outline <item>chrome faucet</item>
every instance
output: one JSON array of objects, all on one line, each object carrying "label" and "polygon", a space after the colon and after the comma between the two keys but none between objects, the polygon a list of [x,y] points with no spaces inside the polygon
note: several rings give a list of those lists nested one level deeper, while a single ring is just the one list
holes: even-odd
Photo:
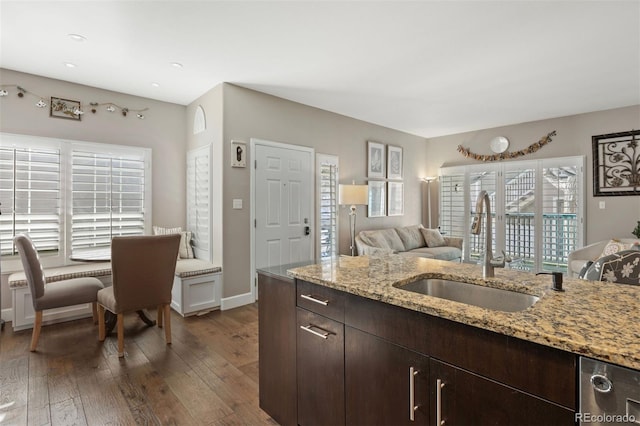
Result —
[{"label": "chrome faucet", "polygon": [[505,267],[505,262],[510,262],[511,260],[502,249],[502,256],[494,259],[492,249],[492,229],[491,214],[490,199],[488,193],[483,189],[478,196],[476,206],[476,212],[471,227],[471,233],[475,235],[481,234],[483,211],[483,204],[486,204],[486,213],[487,221],[485,232],[485,248],[483,264],[483,278],[491,278],[495,276],[494,272],[494,268],[499,267]]}]

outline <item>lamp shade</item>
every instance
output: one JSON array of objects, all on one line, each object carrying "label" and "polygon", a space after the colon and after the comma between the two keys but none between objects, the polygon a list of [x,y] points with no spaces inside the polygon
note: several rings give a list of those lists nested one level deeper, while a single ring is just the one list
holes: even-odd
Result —
[{"label": "lamp shade", "polygon": [[339,187],[339,205],[368,205],[368,185],[340,184]]}]

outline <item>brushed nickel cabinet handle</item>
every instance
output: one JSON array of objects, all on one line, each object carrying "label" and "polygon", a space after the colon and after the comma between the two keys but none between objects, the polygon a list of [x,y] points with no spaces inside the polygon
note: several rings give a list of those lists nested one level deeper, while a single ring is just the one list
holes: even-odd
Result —
[{"label": "brushed nickel cabinet handle", "polygon": [[417,405],[415,405],[415,377],[420,371],[413,368],[415,367],[410,367],[409,371],[409,375],[410,395],[409,394],[410,400],[409,399],[410,416],[409,414],[410,421],[415,421],[415,411],[420,407]]},{"label": "brushed nickel cabinet handle", "polygon": [[[301,329],[324,339],[327,339],[329,335],[334,334],[330,332],[323,329],[312,324],[307,325],[309,326],[300,326]],[[312,329],[314,328],[318,329],[323,331],[319,332]]]},{"label": "brushed nickel cabinet handle", "polygon": [[302,295],[300,297],[309,301],[320,304],[324,306],[327,306],[329,302],[329,300],[321,300],[316,298],[311,295],[300,294]]},{"label": "brushed nickel cabinet handle", "polygon": [[436,426],[440,426],[445,424],[445,422],[442,418],[442,389],[445,385],[441,379],[437,379],[436,382]]}]

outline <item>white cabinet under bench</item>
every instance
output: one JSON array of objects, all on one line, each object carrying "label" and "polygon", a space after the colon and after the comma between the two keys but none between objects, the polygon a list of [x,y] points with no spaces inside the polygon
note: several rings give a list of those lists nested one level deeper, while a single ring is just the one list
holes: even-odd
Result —
[{"label": "white cabinet under bench", "polygon": [[180,259],[176,265],[176,272],[172,292],[172,298],[171,307],[182,316],[186,316],[209,311],[219,308],[221,303],[222,283],[222,276],[221,267],[199,259]]},{"label": "white cabinet under bench", "polygon": [[[32,328],[35,318],[31,294],[24,271],[9,275],[9,287],[12,293],[12,304],[13,308],[12,327],[16,331]],[[111,271],[111,266],[109,262],[99,262],[73,265],[47,269],[44,270],[46,283],[63,280],[84,277],[95,277],[101,280],[104,286],[110,286],[112,282]],[[43,313],[43,325],[78,319],[92,316],[92,307],[90,303],[44,310]]]}]

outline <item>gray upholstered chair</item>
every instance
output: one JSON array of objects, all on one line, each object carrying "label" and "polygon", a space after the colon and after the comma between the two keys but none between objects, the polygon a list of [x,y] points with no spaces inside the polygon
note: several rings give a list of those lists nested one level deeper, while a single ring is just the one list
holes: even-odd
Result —
[{"label": "gray upholstered chair", "polygon": [[103,285],[99,279],[92,277],[77,278],[46,283],[45,277],[36,248],[30,238],[25,235],[17,235],[13,239],[20,256],[30,290],[35,314],[35,321],[33,329],[30,351],[35,351],[40,334],[44,310],[92,302],[94,322],[96,321],[96,304],[98,291],[103,289]]},{"label": "gray upholstered chair", "polygon": [[111,245],[112,286],[99,291],[98,300],[99,341],[104,341],[106,336],[104,317],[104,309],[108,310],[117,316],[118,357],[124,357],[124,319],[123,314],[149,308],[158,308],[158,316],[157,326],[165,328],[165,336],[167,344],[171,343],[170,311],[171,295],[180,240],[180,234],[172,235],[113,237]]}]

